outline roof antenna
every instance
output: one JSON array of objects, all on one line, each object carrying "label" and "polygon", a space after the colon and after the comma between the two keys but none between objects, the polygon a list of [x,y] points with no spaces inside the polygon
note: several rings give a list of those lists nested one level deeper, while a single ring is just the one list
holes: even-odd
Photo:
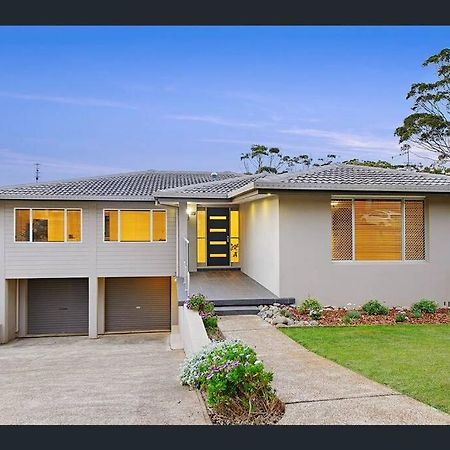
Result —
[{"label": "roof antenna", "polygon": [[39,182],[40,172],[40,163],[36,163],[34,164],[35,166],[35,179],[36,183]]}]

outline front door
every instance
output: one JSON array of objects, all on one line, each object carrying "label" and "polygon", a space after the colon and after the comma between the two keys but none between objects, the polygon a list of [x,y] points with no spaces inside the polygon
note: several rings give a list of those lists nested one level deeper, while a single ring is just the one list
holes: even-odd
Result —
[{"label": "front door", "polygon": [[229,208],[207,208],[207,266],[230,266],[229,240],[230,236],[230,221]]}]

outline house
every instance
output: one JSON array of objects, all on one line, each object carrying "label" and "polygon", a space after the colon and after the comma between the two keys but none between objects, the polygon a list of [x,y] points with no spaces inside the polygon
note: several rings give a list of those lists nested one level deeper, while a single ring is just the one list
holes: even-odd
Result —
[{"label": "house", "polygon": [[[217,272],[224,281],[220,295],[226,300],[240,282],[245,283],[246,292],[254,288],[258,299],[266,294],[268,300],[296,298],[297,302],[310,295],[329,305],[360,304],[374,297],[391,305],[408,305],[425,296],[448,306],[450,291],[450,176],[337,164],[294,173],[249,175],[166,172],[146,172],[55,183],[44,183],[0,189],[0,276],[0,322],[3,326],[3,341],[19,336],[67,333],[82,333],[95,337],[102,333],[175,329],[178,323],[177,304],[186,294],[195,292],[200,277],[205,288],[217,281]],[[227,281],[230,273],[242,276]]]}]

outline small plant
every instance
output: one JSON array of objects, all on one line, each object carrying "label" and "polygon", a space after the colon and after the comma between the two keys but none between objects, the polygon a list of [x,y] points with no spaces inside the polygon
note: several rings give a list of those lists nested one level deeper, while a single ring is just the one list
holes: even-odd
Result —
[{"label": "small plant", "polygon": [[425,299],[421,299],[421,300],[417,302],[412,305],[411,309],[413,313],[417,311],[421,313],[433,313],[437,311],[438,305],[434,300]]},{"label": "small plant", "polygon": [[206,331],[211,331],[217,329],[218,325],[218,318],[216,315],[208,313],[200,313],[200,317],[202,318]]},{"label": "small plant", "polygon": [[412,314],[413,318],[420,318],[422,316],[422,312],[418,310],[414,311],[412,311]]},{"label": "small plant", "polygon": [[387,306],[383,305],[377,300],[371,300],[366,303],[362,306],[362,310],[369,315],[386,315],[390,312]]},{"label": "small plant", "polygon": [[314,310],[316,309],[311,309],[308,314],[311,319],[315,320],[319,320],[322,316],[322,310],[320,309]]},{"label": "small plant", "polygon": [[187,308],[196,311],[204,311],[204,309],[207,303],[209,303],[206,299],[205,295],[204,295],[200,293],[199,293],[191,295],[186,301],[186,304]]},{"label": "small plant", "polygon": [[360,319],[361,318],[361,314],[359,311],[355,310],[349,310],[343,317],[342,319],[345,324],[349,324],[354,322]]},{"label": "small plant", "polygon": [[300,305],[298,307],[298,311],[302,314],[308,313],[313,310],[318,311],[322,310],[322,306],[318,300],[314,298],[310,297],[304,299]]},{"label": "small plant", "polygon": [[403,312],[399,312],[395,317],[395,322],[399,323],[404,322],[407,320],[407,317],[405,313]]}]

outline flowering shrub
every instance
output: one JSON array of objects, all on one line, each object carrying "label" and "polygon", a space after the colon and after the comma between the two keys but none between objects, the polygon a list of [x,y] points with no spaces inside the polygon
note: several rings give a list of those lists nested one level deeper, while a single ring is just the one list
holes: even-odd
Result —
[{"label": "flowering shrub", "polygon": [[196,311],[204,311],[206,307],[207,309],[211,307],[207,306],[210,302],[207,301],[205,295],[204,295],[200,293],[199,293],[191,295],[186,301],[186,304],[187,308]]},{"label": "flowering shrub", "polygon": [[436,312],[438,305],[435,301],[427,299],[421,299],[421,300],[417,302],[412,305],[411,309],[413,312],[428,313],[432,313]]},{"label": "flowering shrub", "polygon": [[400,312],[396,314],[395,318],[395,322],[399,323],[401,322],[405,322],[407,319],[406,313],[404,312]]},{"label": "flowering shrub", "polygon": [[308,314],[311,319],[315,320],[319,320],[322,316],[322,310],[320,309],[311,309]]},{"label": "flowering shrub", "polygon": [[209,344],[205,346],[198,352],[185,359],[181,366],[180,371],[180,380],[183,385],[188,385],[194,387],[199,387],[200,370],[200,366],[211,352],[212,352],[217,348],[230,344],[230,342],[238,342],[236,341],[229,340],[227,341],[214,341]]}]

